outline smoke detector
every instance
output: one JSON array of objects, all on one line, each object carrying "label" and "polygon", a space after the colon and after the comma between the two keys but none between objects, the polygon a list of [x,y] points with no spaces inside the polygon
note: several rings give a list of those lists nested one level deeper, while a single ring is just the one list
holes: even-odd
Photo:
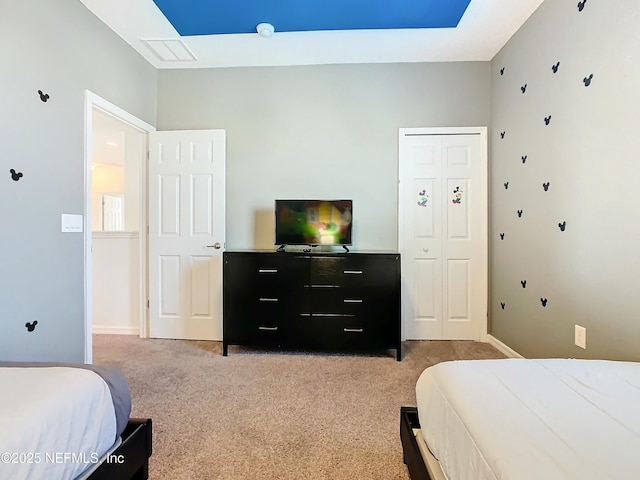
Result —
[{"label": "smoke detector", "polygon": [[256,29],[258,34],[263,37],[267,38],[273,36],[275,30],[273,25],[269,23],[261,23],[257,25]]}]

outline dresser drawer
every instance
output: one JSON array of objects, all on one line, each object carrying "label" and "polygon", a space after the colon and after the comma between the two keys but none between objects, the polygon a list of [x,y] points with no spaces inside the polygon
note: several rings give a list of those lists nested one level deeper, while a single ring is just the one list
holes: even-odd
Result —
[{"label": "dresser drawer", "polygon": [[247,322],[261,321],[268,319],[273,322],[278,321],[284,317],[287,311],[286,306],[286,302],[277,295],[266,295],[252,294],[242,298],[235,306],[235,309]]},{"label": "dresser drawer", "polygon": [[244,289],[247,293],[251,292],[255,292],[260,295],[271,296],[280,292],[280,294],[287,279],[286,267],[282,259],[272,255],[250,255],[248,256],[237,256],[227,257],[225,267],[227,270],[227,278],[224,280],[230,279],[236,289]]},{"label": "dresser drawer", "polygon": [[300,314],[296,320],[297,326],[297,333],[296,337],[302,344],[312,347],[319,347],[342,348],[348,346],[360,346],[366,341],[366,331],[363,319],[359,316],[342,315],[334,314],[317,314]]},{"label": "dresser drawer", "polygon": [[244,343],[258,345],[280,345],[283,335],[281,326],[277,325],[270,325],[267,321],[262,324],[252,325],[254,326],[245,332]]},{"label": "dresser drawer", "polygon": [[329,285],[344,286],[349,283],[366,281],[370,276],[374,274],[374,267],[364,259],[343,257],[324,257],[320,256],[311,258],[310,284],[315,285]]},{"label": "dresser drawer", "polygon": [[372,258],[365,256],[343,256],[339,257],[312,257],[311,262],[311,268],[309,284],[316,287],[327,286],[341,287],[350,292],[356,292],[365,291],[372,294],[372,289],[387,289],[396,283],[396,259],[392,256],[385,258]]},{"label": "dresser drawer", "polygon": [[309,281],[310,285],[328,285],[341,286],[343,283],[343,276],[341,271],[344,263],[344,258],[340,257],[332,257],[328,256],[324,257],[320,256],[321,257],[313,257],[309,259],[310,264]]},{"label": "dresser drawer", "polygon": [[361,295],[349,295],[349,292],[343,287],[323,287],[311,286],[306,289],[305,301],[303,304],[309,312],[316,313],[329,313],[355,315],[361,315],[368,301]]},{"label": "dresser drawer", "polygon": [[280,301],[270,298],[265,302],[263,297],[254,297],[252,298],[244,298],[239,302],[234,305],[233,312],[229,311],[225,317],[224,328],[224,335],[229,341],[236,342],[244,340],[254,343],[260,339],[276,339],[282,331],[283,324],[286,324],[286,309]]}]

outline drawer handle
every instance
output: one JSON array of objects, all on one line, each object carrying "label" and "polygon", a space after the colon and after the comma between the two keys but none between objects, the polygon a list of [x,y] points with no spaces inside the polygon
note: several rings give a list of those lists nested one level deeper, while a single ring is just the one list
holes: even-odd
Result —
[{"label": "drawer handle", "polygon": [[361,270],[344,270],[343,273],[346,274],[361,274],[364,272]]},{"label": "drawer handle", "polygon": [[277,331],[278,329],[278,327],[273,327],[259,326],[258,329],[264,331]]},{"label": "drawer handle", "polygon": [[340,288],[340,286],[339,285],[327,284],[312,284],[308,286],[311,288]]},{"label": "drawer handle", "polygon": [[276,269],[258,269],[258,273],[276,273],[279,271]]},{"label": "drawer handle", "polygon": [[259,300],[261,302],[278,302],[278,298],[274,298],[260,297]]},{"label": "drawer handle", "polygon": [[363,303],[363,300],[361,299],[343,299],[343,302],[346,303]]},{"label": "drawer handle", "polygon": [[362,333],[363,331],[363,329],[361,328],[343,328],[344,332]]}]

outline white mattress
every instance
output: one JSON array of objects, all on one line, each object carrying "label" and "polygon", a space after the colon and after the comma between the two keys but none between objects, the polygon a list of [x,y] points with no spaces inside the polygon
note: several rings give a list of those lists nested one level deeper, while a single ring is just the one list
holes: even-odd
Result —
[{"label": "white mattress", "polygon": [[449,480],[557,480],[577,479],[584,480],[623,479],[640,479],[640,363],[567,359],[501,359],[445,362],[428,368],[421,374],[416,386],[416,397],[422,435]]},{"label": "white mattress", "polygon": [[0,479],[67,480],[75,478],[82,472],[93,467],[114,444],[117,434],[115,411],[109,387],[99,375],[89,370],[64,367],[22,368],[0,368]]}]

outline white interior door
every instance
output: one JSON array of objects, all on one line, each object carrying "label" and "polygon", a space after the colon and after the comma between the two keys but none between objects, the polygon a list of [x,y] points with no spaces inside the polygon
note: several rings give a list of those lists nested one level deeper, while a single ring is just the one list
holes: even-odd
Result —
[{"label": "white interior door", "polygon": [[225,130],[203,130],[199,131],[164,131],[152,132],[149,138],[149,337],[203,340],[222,340],[222,255],[225,239]]},{"label": "white interior door", "polygon": [[120,194],[102,194],[102,231],[124,231],[124,195]]},{"label": "white interior door", "polygon": [[410,339],[483,340],[487,332],[488,261],[487,256],[487,197],[486,128],[442,129],[400,129],[399,142],[399,242],[402,264],[403,288],[402,295],[403,338]]}]

